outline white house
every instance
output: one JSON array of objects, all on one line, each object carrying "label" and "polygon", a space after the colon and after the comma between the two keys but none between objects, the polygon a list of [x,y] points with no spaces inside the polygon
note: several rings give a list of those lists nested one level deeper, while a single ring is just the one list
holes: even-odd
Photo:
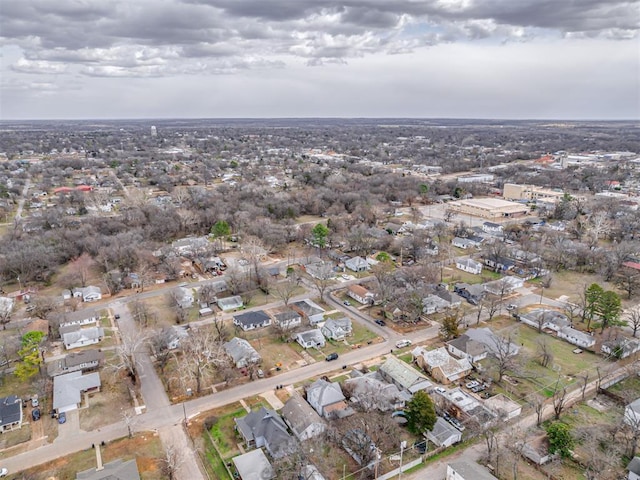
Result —
[{"label": "white house", "polygon": [[193,304],[194,300],[193,291],[191,288],[183,287],[177,287],[172,293],[176,301],[181,308],[185,309],[190,308]]},{"label": "white house", "polygon": [[12,312],[14,304],[14,299],[9,297],[0,297],[0,316],[2,317],[6,317]]},{"label": "white house", "polygon": [[245,331],[252,330],[258,328],[262,328],[271,325],[271,317],[263,311],[248,311],[250,312],[243,313],[239,315],[234,315],[233,320],[233,324],[241,328]]},{"label": "white house", "polygon": [[247,340],[235,337],[224,344],[223,347],[225,351],[233,361],[237,369],[238,368],[244,368],[251,364],[255,364],[260,363],[262,359],[259,354],[250,344]]},{"label": "white house", "polygon": [[623,421],[630,426],[635,429],[640,429],[640,397],[633,402],[629,404],[625,407],[625,411]]},{"label": "white house", "polygon": [[306,349],[311,348],[323,348],[325,345],[325,338],[322,333],[320,329],[313,329],[303,332],[301,332],[296,335],[296,342]]},{"label": "white house", "polygon": [[[71,296],[75,298],[81,298],[85,302],[91,302],[99,300],[102,298],[101,290],[100,287],[94,286],[88,286],[83,288],[74,288],[71,292]],[[63,291],[63,299],[70,299],[68,291]]]},{"label": "white house", "polygon": [[460,258],[456,260],[456,267],[461,270],[473,274],[478,275],[482,273],[482,264],[470,258]]},{"label": "white house", "polygon": [[425,432],[428,439],[438,447],[448,447],[461,441],[462,437],[462,432],[457,429],[444,419],[438,416],[432,430]]},{"label": "white house", "polygon": [[563,339],[570,343],[578,346],[582,348],[590,348],[594,346],[596,342],[595,338],[591,335],[568,326],[560,329],[557,333],[558,338]]},{"label": "white house", "polygon": [[506,294],[511,294],[517,289],[524,287],[524,280],[518,277],[510,276],[506,276],[497,280],[484,284],[485,291],[498,296]]},{"label": "white house", "polygon": [[494,234],[498,234],[503,232],[503,225],[491,222],[484,222],[482,226],[482,230],[487,233]]},{"label": "white house", "polygon": [[284,405],[282,409],[282,415],[285,422],[289,427],[295,436],[301,441],[308,440],[321,434],[326,430],[326,423],[318,413],[312,408],[310,404],[306,401],[296,392],[290,398]]},{"label": "white house", "polygon": [[458,248],[465,249],[465,250],[474,246],[474,243],[469,240],[465,238],[457,237],[455,237],[452,241],[452,245]]},{"label": "white house", "polygon": [[82,401],[83,394],[90,392],[99,391],[101,384],[99,373],[96,372],[85,375],[80,371],[76,371],[54,377],[53,388],[53,408],[59,413],[66,412],[77,409]]},{"label": "white house", "polygon": [[493,476],[486,468],[472,461],[459,460],[448,463],[447,467],[446,480],[498,480],[497,477]]},{"label": "white house", "polygon": [[302,316],[297,312],[291,309],[283,312],[278,313],[274,314],[275,322],[281,329],[286,330],[294,328],[301,325],[302,321]]},{"label": "white house", "polygon": [[62,335],[63,342],[66,349],[78,348],[99,343],[104,337],[104,329],[101,327],[90,327],[69,332]]},{"label": "white house", "polygon": [[374,294],[364,287],[360,285],[350,285],[347,290],[347,295],[351,298],[357,301],[362,304],[367,305],[374,301]]},{"label": "white house", "polygon": [[219,308],[223,311],[228,311],[238,309],[243,307],[243,302],[241,296],[230,296],[232,297],[221,298],[217,299],[217,304]]},{"label": "white house", "polygon": [[503,394],[499,394],[485,400],[484,405],[497,416],[505,421],[508,421],[520,415],[522,411],[522,406]]},{"label": "white house", "polygon": [[347,260],[345,263],[345,267],[355,272],[362,272],[370,270],[370,264],[363,257],[357,256]]},{"label": "white house", "polygon": [[330,319],[325,322],[321,329],[322,334],[327,338],[333,340],[339,341],[344,339],[352,334],[352,323],[350,319],[346,317],[338,319]]}]

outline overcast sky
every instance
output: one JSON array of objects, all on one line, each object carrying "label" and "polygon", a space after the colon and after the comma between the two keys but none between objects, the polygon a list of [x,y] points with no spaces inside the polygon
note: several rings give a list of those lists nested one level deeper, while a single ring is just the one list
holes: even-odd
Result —
[{"label": "overcast sky", "polygon": [[0,0],[1,119],[208,117],[431,117],[587,119],[640,119],[640,8],[634,0],[258,0]]}]

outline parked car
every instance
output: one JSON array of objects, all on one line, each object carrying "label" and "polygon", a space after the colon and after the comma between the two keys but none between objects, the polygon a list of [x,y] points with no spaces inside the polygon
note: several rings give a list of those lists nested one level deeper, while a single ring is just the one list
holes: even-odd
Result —
[{"label": "parked car", "polygon": [[351,306],[351,305],[350,301],[346,300],[342,303],[346,306]]},{"label": "parked car", "polygon": [[507,310],[510,311],[515,310],[519,307],[515,304],[508,304],[506,307]]},{"label": "parked car", "polygon": [[31,413],[33,421],[36,421],[40,419],[41,418],[41,414],[40,410],[36,408],[37,409],[33,409]]},{"label": "parked car", "polygon": [[58,422],[59,424],[63,424],[66,423],[66,413],[64,412],[60,412],[58,415]]},{"label": "parked car", "polygon": [[338,359],[339,356],[337,352],[336,354],[335,352],[326,356],[325,360],[328,361],[332,361]]},{"label": "parked car", "polygon": [[264,378],[265,375],[263,370],[258,368],[257,373],[258,378]]},{"label": "parked car", "polygon": [[380,326],[386,326],[386,322],[385,321],[380,319],[376,319],[375,322],[377,324]]},{"label": "parked car", "polygon": [[441,393],[446,393],[446,390],[442,387],[437,387],[435,388],[436,392]]},{"label": "parked car", "polygon": [[115,318],[116,320],[120,319],[120,314],[115,314]]},{"label": "parked car", "polygon": [[32,396],[31,401],[32,407],[37,408],[35,407],[39,407],[39,400],[37,395],[33,395],[35,396]]},{"label": "parked car", "polygon": [[474,381],[469,382],[466,384],[466,388],[471,389],[480,385],[479,382],[478,382],[474,380]]},{"label": "parked car", "polygon": [[409,346],[412,344],[411,340],[407,339],[401,339],[396,342],[396,348],[404,348]]},{"label": "parked car", "polygon": [[0,471],[0,477],[4,477],[8,475],[8,469],[6,468],[1,468]]}]

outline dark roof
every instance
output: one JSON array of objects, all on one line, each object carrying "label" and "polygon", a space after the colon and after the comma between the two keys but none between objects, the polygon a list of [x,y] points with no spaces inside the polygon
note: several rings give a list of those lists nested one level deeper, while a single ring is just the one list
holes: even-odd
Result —
[{"label": "dark roof", "polygon": [[118,459],[104,465],[103,469],[99,471],[93,468],[80,472],[76,473],[76,480],[140,480],[137,464],[135,458],[125,462],[121,459]]},{"label": "dark roof", "polygon": [[272,455],[277,456],[278,452],[287,448],[292,439],[287,430],[286,424],[278,414],[272,410],[261,406],[260,410],[250,412],[244,417],[236,419],[237,426],[245,438],[252,439],[264,438],[267,449]]},{"label": "dark roof", "polygon": [[270,321],[270,317],[266,313],[262,311],[251,311],[238,315],[234,316],[234,321],[239,324],[247,326],[252,325],[261,325],[265,323]]},{"label": "dark roof", "polygon": [[640,457],[637,456],[632,459],[627,468],[628,471],[636,474],[640,475]]},{"label": "dark roof", "polygon": [[6,397],[0,398],[0,426],[9,425],[20,421],[22,417],[22,400],[15,395],[11,395]]}]

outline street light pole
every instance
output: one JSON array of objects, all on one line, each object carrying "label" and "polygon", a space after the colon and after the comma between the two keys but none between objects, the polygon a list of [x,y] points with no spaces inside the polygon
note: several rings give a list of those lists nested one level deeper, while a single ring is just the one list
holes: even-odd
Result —
[{"label": "street light pole", "polygon": [[400,446],[400,463],[399,470],[398,479],[401,479],[402,477],[403,469],[402,471],[403,459],[403,451],[406,446],[406,441],[401,441]]}]

